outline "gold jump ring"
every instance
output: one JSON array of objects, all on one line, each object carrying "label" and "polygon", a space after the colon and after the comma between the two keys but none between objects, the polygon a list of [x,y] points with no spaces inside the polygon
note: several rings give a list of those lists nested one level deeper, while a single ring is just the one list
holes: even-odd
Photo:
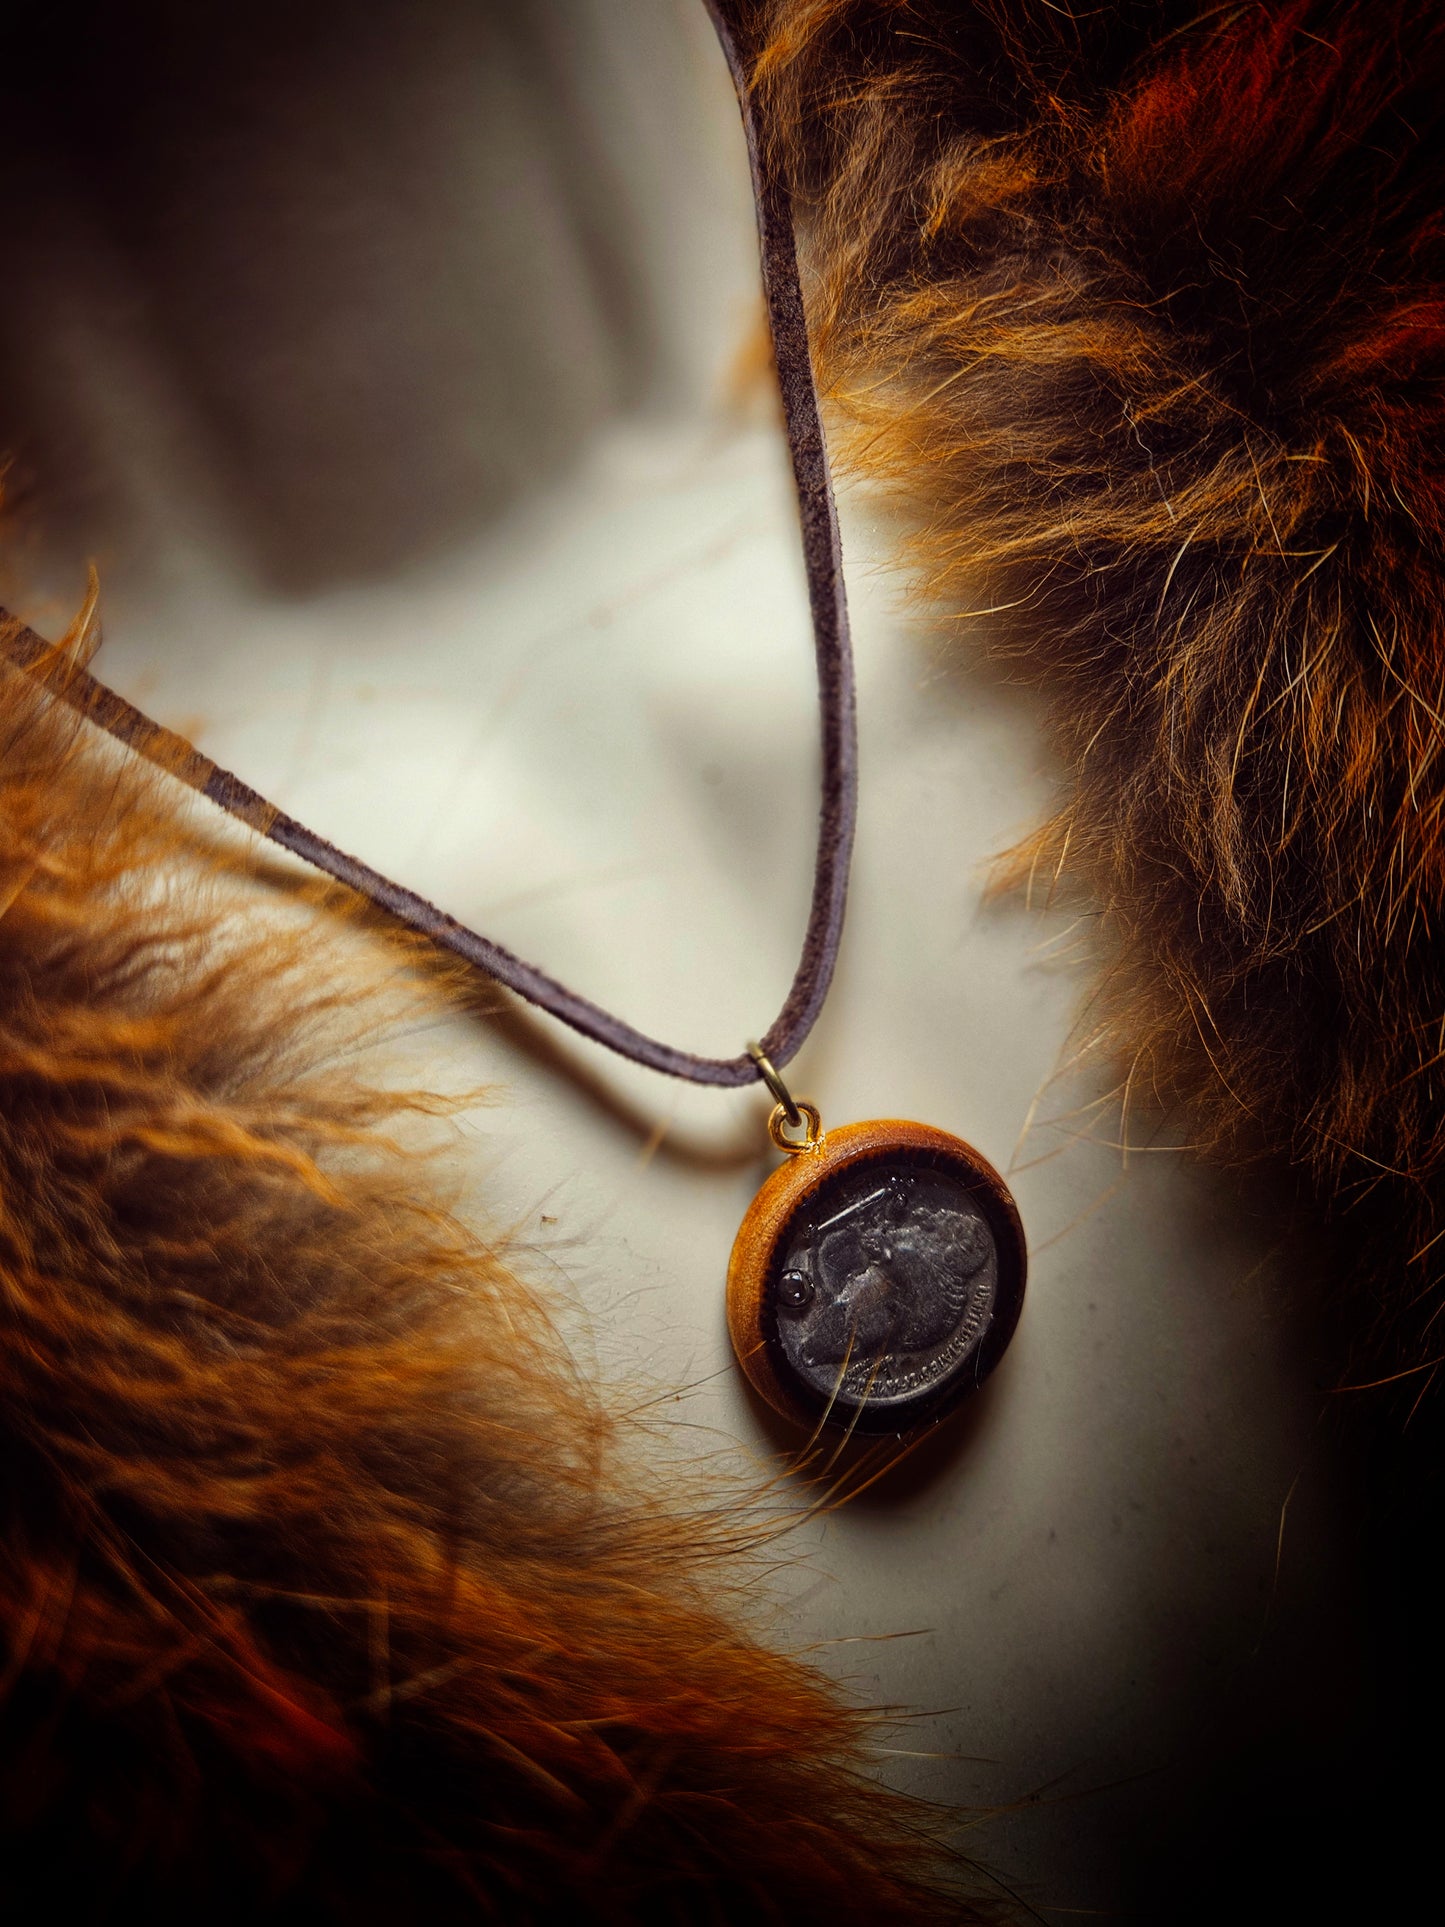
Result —
[{"label": "gold jump ring", "polygon": [[747,1046],[747,1051],[757,1067],[761,1078],[778,1104],[782,1109],[790,1126],[797,1128],[803,1121],[799,1107],[777,1071],[758,1043],[750,1042]]},{"label": "gold jump ring", "polygon": [[[823,1142],[821,1115],[817,1106],[805,1099],[799,1099],[794,1102],[799,1115],[796,1127],[789,1121],[782,1101],[776,1104],[768,1120],[769,1135],[776,1148],[792,1156],[818,1150]],[[801,1126],[803,1137],[788,1136],[788,1132]]]}]

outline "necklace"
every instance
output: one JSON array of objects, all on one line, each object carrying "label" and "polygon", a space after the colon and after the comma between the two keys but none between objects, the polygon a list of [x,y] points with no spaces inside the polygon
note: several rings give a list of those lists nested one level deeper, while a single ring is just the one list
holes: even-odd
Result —
[{"label": "necklace", "polygon": [[0,611],[0,652],[87,719],[263,836],[364,896],[392,916],[594,1041],[656,1071],[721,1088],[764,1082],[776,1101],[767,1128],[784,1161],[762,1186],[740,1226],[728,1271],[728,1320],[735,1351],[751,1384],[773,1408],[801,1424],[910,1435],[943,1419],[988,1374],[1010,1341],[1021,1308],[1026,1262],[1020,1220],[1004,1181],[977,1150],[939,1129],[898,1119],[857,1123],[825,1132],[816,1105],[794,1097],[780,1075],[806,1040],[828,996],[842,932],[857,805],[855,694],[837,520],[810,356],[788,185],[767,151],[735,26],[724,0],[705,0],[739,94],[757,212],[763,285],[796,488],[815,649],[822,746],[821,798],[811,906],[796,974],[782,1009],[758,1042],[733,1059],[701,1057],[654,1039],[323,839],[92,676],[83,663]]}]

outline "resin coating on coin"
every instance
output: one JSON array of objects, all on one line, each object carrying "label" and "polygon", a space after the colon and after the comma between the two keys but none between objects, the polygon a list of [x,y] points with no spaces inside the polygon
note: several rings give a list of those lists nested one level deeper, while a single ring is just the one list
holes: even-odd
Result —
[{"label": "resin coating on coin", "polygon": [[829,1422],[869,1431],[904,1431],[942,1416],[989,1373],[1010,1339],[1021,1307],[1025,1266],[1022,1231],[1012,1199],[997,1172],[970,1145],[931,1127],[890,1119],[827,1132],[819,1149],[789,1159],[762,1187],[740,1230],[729,1273],[729,1317],[734,1343],[748,1376],[770,1404],[803,1423]]},{"label": "resin coating on coin", "polygon": [[966,1185],[952,1172],[899,1160],[848,1168],[798,1211],[780,1243],[784,1280],[807,1280],[806,1293],[795,1286],[775,1294],[777,1340],[790,1367],[821,1396],[856,1403],[894,1404],[935,1390],[975,1348],[995,1305],[998,1265],[994,1237]]}]

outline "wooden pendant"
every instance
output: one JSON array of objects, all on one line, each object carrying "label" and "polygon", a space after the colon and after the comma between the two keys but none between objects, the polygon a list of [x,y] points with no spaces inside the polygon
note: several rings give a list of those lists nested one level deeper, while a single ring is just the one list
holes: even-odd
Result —
[{"label": "wooden pendant", "polygon": [[943,1418],[988,1376],[1008,1346],[1022,1309],[1027,1253],[1019,1215],[1003,1178],[972,1146],[940,1129],[904,1120],[861,1121],[823,1134],[815,1107],[799,1101],[804,1137],[788,1136],[780,1103],[769,1125],[775,1143],[790,1154],[759,1190],[739,1229],[729,1265],[728,1314],[732,1343],[754,1389],[777,1411],[811,1430],[824,1424],[871,1434],[910,1434]]}]

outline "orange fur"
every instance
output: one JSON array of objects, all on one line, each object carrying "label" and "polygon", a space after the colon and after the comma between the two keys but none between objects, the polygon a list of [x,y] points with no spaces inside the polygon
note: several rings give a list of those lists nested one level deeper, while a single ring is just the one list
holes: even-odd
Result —
[{"label": "orange fur", "polygon": [[1223,7],[1155,0],[1079,9],[1045,0],[773,0],[757,72],[810,222],[815,350],[853,461],[912,505],[912,557],[937,604],[1054,696],[1055,737],[1069,773],[1069,791],[1020,864],[1077,879],[1103,904],[1118,947],[1090,1017],[1135,1096],[1186,1107],[1199,1146],[1228,1158],[1289,1160],[1361,1255],[1363,1328],[1403,1343],[1413,1399],[1441,1346],[1428,1337],[1444,1252],[1445,1080],[1445,832],[1445,473],[1445,266],[1440,209],[1445,199],[1445,25],[1433,5],[1314,0]]},{"label": "orange fur", "polygon": [[0,679],[0,1776],[0,1907],[104,1917],[333,1920],[923,1920],[960,1916],[928,1886],[940,1860],[922,1813],[866,1776],[870,1724],[821,1674],[749,1635],[741,1549],[767,1535],[769,1514],[730,1494],[656,1490],[625,1424],[575,1372],[541,1302],[504,1260],[446,1212],[438,1179],[394,1139],[436,1102],[359,1083],[354,1046],[433,997],[405,984],[396,953],[263,914],[232,860],[178,820],[170,792],[52,713],[21,675]]}]

